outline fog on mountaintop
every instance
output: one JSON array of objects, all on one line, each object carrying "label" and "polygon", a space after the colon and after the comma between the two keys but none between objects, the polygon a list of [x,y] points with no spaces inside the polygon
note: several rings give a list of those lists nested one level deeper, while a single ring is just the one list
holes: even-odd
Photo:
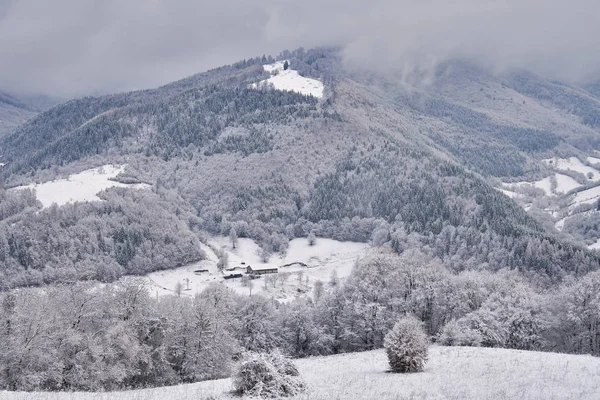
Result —
[{"label": "fog on mountaintop", "polygon": [[0,0],[0,88],[14,92],[30,92],[70,96],[152,87],[217,66],[266,53],[275,54],[284,49],[333,45],[342,45],[345,60],[353,65],[387,71],[392,68],[406,70],[431,66],[450,57],[462,57],[475,60],[495,69],[514,67],[526,68],[550,78],[573,82],[596,79],[600,76],[600,54],[598,47],[600,8],[596,0],[558,0],[550,3],[543,0],[459,0],[450,2],[446,0],[374,0],[370,1],[314,0],[297,1],[267,0],[263,1],[121,0],[96,1],[92,0]]}]

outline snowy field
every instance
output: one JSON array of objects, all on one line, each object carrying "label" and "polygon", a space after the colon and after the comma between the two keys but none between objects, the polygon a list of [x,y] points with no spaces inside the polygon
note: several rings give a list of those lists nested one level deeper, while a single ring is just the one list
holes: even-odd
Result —
[{"label": "snowy field", "polygon": [[[208,256],[206,260],[171,270],[159,271],[147,275],[153,291],[160,295],[172,293],[179,282],[184,286],[183,295],[193,295],[200,292],[210,284],[216,282],[226,285],[240,294],[250,295],[249,287],[243,286],[240,278],[226,280],[217,268],[218,257],[215,250],[225,251],[228,255],[228,270],[223,271],[225,275],[245,273],[247,267],[260,268],[277,268],[279,273],[253,280],[252,294],[262,292],[267,295],[283,301],[289,300],[300,294],[310,292],[316,279],[327,282],[334,272],[342,279],[349,275],[356,261],[371,252],[371,248],[367,243],[343,242],[318,237],[314,246],[309,246],[307,238],[292,239],[285,255],[273,254],[267,263],[263,263],[260,256],[260,248],[252,239],[240,238],[234,250],[228,237],[212,237],[202,248]],[[265,279],[270,281],[265,288]]]},{"label": "snowy field", "polygon": [[592,156],[588,157],[587,156],[587,161],[593,164],[600,164],[600,158],[594,157],[590,157]]},{"label": "snowy field", "polygon": [[557,182],[557,186],[555,192],[560,194],[564,194],[568,192],[581,186],[577,181],[569,176],[561,174],[555,174]]},{"label": "snowy field", "polygon": [[594,182],[600,181],[600,172],[593,168],[584,164],[576,157],[572,157],[565,159],[554,157],[554,158],[543,160],[547,165],[552,166],[558,170],[562,170],[564,171],[569,170],[582,173],[587,177],[588,173],[592,173],[592,177],[590,180]]},{"label": "snowy field", "polygon": [[140,189],[147,188],[147,184],[125,184],[111,180],[124,171],[125,166],[106,165],[91,169],[70,176],[66,179],[60,179],[39,184],[32,184],[11,189],[13,190],[26,189],[35,189],[37,198],[42,204],[45,209],[55,203],[60,206],[69,203],[77,202],[98,201],[102,200],[96,195],[103,190],[112,187],[124,187]]},{"label": "snowy field", "polygon": [[311,95],[317,98],[323,98],[324,88],[323,83],[318,80],[305,77],[302,77],[297,71],[290,68],[284,71],[284,61],[279,61],[275,63],[262,66],[264,70],[274,75],[269,78],[258,83],[258,85],[254,84],[252,87],[259,87],[263,85],[272,84],[276,90],[292,91],[307,95]]},{"label": "snowy field", "polygon": [[[600,396],[600,358],[584,356],[497,349],[433,346],[430,351],[430,359],[423,373],[407,374],[393,374],[387,372],[387,361],[383,350],[297,360],[296,362],[308,388],[307,393],[292,398],[309,400],[350,399],[367,399],[394,400],[398,399],[441,400],[598,400]],[[0,393],[0,400],[147,400],[161,400],[240,399],[231,393],[232,384],[230,379],[217,380],[163,388],[107,393]]]},{"label": "snowy field", "polygon": [[512,184],[504,184],[509,189],[502,189],[502,192],[508,195],[509,197],[514,198],[520,195],[514,191],[519,187],[529,185],[543,190],[546,196],[554,196],[566,194],[568,192],[581,186],[576,180],[567,175],[556,173],[554,176],[556,180],[556,186],[553,191],[551,180],[551,177],[546,177],[540,180],[533,182],[519,182]]},{"label": "snowy field", "polygon": [[581,204],[591,204],[597,201],[600,196],[600,186],[578,192],[574,197],[570,205],[571,209]]}]

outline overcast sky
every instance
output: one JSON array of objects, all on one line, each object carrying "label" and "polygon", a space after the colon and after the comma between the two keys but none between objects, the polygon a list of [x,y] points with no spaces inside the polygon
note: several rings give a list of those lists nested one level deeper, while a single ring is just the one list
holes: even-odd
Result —
[{"label": "overcast sky", "polygon": [[392,68],[411,68],[421,65],[432,65],[449,57],[470,57],[495,68],[517,67],[526,68],[548,77],[572,82],[600,78],[600,0],[231,0],[0,0],[0,90],[70,96],[153,87],[220,65],[263,54],[276,55],[280,50],[323,45],[342,45],[346,62],[366,68],[376,68],[384,72]]}]

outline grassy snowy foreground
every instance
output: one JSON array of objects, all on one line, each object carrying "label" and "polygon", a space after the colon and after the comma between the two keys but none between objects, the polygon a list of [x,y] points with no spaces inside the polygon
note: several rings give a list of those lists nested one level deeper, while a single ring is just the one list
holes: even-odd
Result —
[{"label": "grassy snowy foreground", "polygon": [[[383,399],[485,400],[517,399],[521,400],[582,399],[597,400],[600,396],[600,358],[582,356],[498,349],[433,346],[430,350],[430,360],[424,373],[400,375],[387,372],[387,361],[383,350],[308,359],[296,361],[308,387],[308,392],[293,399]],[[14,393],[0,392],[0,400],[64,400],[68,399],[83,400],[151,400],[166,399],[195,400],[213,398],[240,398],[231,394],[232,386],[230,379],[217,380],[171,387],[124,392],[98,393]]]}]

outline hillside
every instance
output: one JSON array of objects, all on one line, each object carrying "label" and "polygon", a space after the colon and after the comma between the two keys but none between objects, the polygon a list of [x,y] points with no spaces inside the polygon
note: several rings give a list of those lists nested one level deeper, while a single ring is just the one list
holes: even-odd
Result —
[{"label": "hillside", "polygon": [[0,138],[13,131],[18,127],[38,114],[50,108],[58,103],[58,101],[45,96],[16,96],[0,91]]},{"label": "hillside", "polygon": [[[544,400],[548,399],[573,400],[595,400],[600,390],[600,384],[596,378],[600,370],[600,360],[589,356],[579,356],[514,350],[433,346],[430,351],[430,359],[424,372],[407,375],[392,374],[387,372],[387,361],[383,350],[297,360],[298,367],[307,384],[308,390],[306,394],[292,399],[326,400],[331,399],[397,399],[401,398],[431,400],[445,399],[468,400]],[[232,386],[230,378],[193,384],[144,390],[102,393],[12,393],[0,392],[0,400],[90,400],[113,399],[117,400],[152,399],[194,400],[199,399],[231,399],[240,398],[231,394]]]},{"label": "hillside", "polygon": [[[585,249],[585,243],[569,233],[560,233],[549,223],[500,192],[503,183],[541,180],[554,172],[543,160],[556,156],[584,158],[593,155],[600,138],[595,117],[600,111],[600,100],[583,90],[545,80],[521,70],[499,76],[459,60],[441,65],[431,79],[382,75],[346,68],[336,49],[284,52],[278,59],[289,61],[290,69],[283,71],[272,57],[257,58],[209,71],[156,89],[69,101],[40,115],[0,141],[2,176],[7,187],[53,180],[106,164],[128,165],[116,179],[126,183],[145,183],[150,190],[137,193],[122,188],[105,191],[103,204],[70,205],[36,214],[11,211],[5,224],[0,222],[0,256],[4,262],[4,280],[11,286],[36,285],[73,277],[111,281],[124,274],[140,274],[177,267],[202,258],[202,251],[179,238],[197,236],[200,231],[226,236],[233,226],[240,237],[252,238],[268,253],[285,253],[289,240],[310,234],[345,241],[388,243],[397,253],[416,247],[438,258],[453,271],[482,268],[495,271],[506,267],[532,273],[545,283],[558,282],[568,275],[579,276],[600,267],[600,255]],[[43,225],[48,217],[55,222],[60,246],[47,247],[38,244],[55,229]],[[140,219],[139,198],[154,206],[160,218]],[[175,236],[161,237],[160,221],[178,221]],[[130,203],[130,212],[120,216],[123,201]],[[146,248],[154,249],[149,261]]]}]

